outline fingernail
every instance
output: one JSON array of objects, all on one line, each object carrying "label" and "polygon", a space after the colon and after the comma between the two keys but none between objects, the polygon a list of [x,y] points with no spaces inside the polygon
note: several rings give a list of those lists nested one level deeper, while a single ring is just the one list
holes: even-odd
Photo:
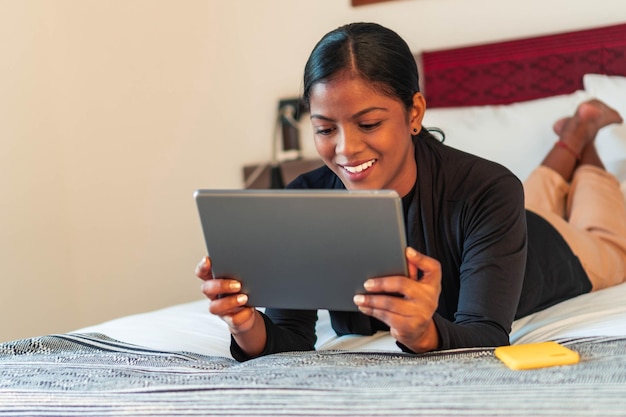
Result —
[{"label": "fingernail", "polygon": [[353,302],[356,304],[360,304],[364,302],[365,297],[362,295],[360,294],[358,294],[353,297]]},{"label": "fingernail", "polygon": [[232,290],[237,291],[241,289],[241,283],[237,281],[231,281],[229,285],[230,290]]},{"label": "fingernail", "polygon": [[373,280],[366,280],[363,285],[366,290],[372,290],[375,284]]},{"label": "fingernail", "polygon": [[418,253],[415,249],[411,247],[407,247],[407,255],[411,257],[414,257],[418,255]]},{"label": "fingernail", "polygon": [[205,274],[211,269],[209,257],[207,256],[201,260],[197,265],[195,271],[196,274]]},{"label": "fingernail", "polygon": [[238,303],[243,304],[247,303],[248,297],[246,294],[239,294],[238,296],[237,294],[237,299]]}]

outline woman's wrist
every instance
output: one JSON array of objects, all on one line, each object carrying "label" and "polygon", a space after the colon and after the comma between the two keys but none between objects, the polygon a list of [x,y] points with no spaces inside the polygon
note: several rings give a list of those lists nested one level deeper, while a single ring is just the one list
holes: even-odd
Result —
[{"label": "woman's wrist", "polygon": [[251,357],[259,356],[264,351],[267,340],[266,328],[265,323],[259,311],[253,308],[253,315],[251,319],[253,322],[249,328],[243,331],[239,331],[233,328],[230,328],[231,335],[241,350]]},{"label": "woman's wrist", "polygon": [[421,333],[420,337],[416,339],[413,343],[406,343],[399,341],[397,342],[409,350],[415,353],[423,353],[438,350],[440,346],[439,334],[433,318],[426,325],[426,329]]}]

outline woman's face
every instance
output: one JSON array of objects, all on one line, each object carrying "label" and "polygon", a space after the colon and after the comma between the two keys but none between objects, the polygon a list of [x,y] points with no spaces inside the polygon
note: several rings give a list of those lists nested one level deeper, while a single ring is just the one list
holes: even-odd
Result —
[{"label": "woman's face", "polygon": [[310,91],[310,112],[316,149],[325,163],[341,180],[347,189],[394,189],[402,196],[409,193],[415,183],[417,172],[414,156],[414,149],[411,137],[414,128],[420,131],[425,105],[421,95],[417,92],[413,108],[408,112],[401,101],[378,92],[367,82],[355,77],[341,76],[328,82],[315,84]]}]

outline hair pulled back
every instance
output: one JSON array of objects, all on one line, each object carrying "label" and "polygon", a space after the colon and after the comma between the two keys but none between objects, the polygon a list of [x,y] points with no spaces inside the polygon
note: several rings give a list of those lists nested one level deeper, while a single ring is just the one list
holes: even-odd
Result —
[{"label": "hair pulled back", "polygon": [[326,34],[315,46],[305,66],[303,85],[303,100],[309,107],[311,89],[317,83],[330,81],[335,77],[346,73],[354,75],[372,83],[373,88],[391,97],[397,98],[404,104],[407,109],[412,106],[414,94],[419,91],[419,77],[416,63],[413,54],[405,41],[395,32],[378,24],[372,23],[352,23],[340,27]]}]

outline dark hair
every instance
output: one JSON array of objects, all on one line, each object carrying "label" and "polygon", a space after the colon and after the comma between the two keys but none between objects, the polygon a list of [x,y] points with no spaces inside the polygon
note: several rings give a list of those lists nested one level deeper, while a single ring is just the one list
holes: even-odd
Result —
[{"label": "dark hair", "polygon": [[373,87],[382,93],[399,99],[407,109],[412,106],[414,94],[419,91],[419,77],[415,59],[406,42],[395,32],[378,24],[372,23],[352,23],[340,27],[326,34],[315,46],[305,66],[303,88],[303,100],[308,108],[310,101],[310,90],[316,83],[328,81],[345,72],[350,72],[372,83]]}]

